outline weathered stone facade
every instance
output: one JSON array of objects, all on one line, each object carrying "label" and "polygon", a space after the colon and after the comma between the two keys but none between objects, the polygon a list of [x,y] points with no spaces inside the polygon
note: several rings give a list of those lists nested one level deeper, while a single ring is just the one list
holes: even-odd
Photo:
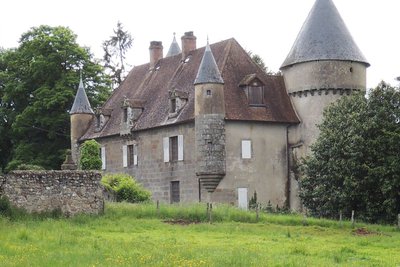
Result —
[{"label": "weathered stone facade", "polygon": [[225,175],[226,171],[225,152],[225,124],[224,115],[220,114],[207,114],[205,115],[200,115],[196,116],[195,123],[196,145],[196,174],[199,178],[202,185],[211,192],[213,192],[221,180]]},{"label": "weathered stone facade", "polygon": [[29,212],[46,212],[58,209],[66,216],[70,216],[82,213],[93,214],[99,214],[103,212],[104,206],[103,190],[100,184],[101,176],[100,172],[78,171],[15,171],[3,177],[0,177],[0,195],[4,195],[9,199],[12,204]]}]

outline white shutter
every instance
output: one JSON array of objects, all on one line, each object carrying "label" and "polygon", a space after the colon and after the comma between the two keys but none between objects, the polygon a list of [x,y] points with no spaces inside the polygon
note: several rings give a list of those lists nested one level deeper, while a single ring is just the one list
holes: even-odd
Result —
[{"label": "white shutter", "polygon": [[106,152],[105,147],[101,147],[101,154],[102,166],[102,170],[105,170],[106,168]]},{"label": "white shutter", "polygon": [[138,152],[137,148],[138,149],[136,144],[134,145],[133,154],[134,164],[135,166],[138,165]]},{"label": "white shutter", "polygon": [[128,165],[127,145],[123,145],[122,149],[123,155],[123,167],[127,167]]},{"label": "white shutter", "polygon": [[169,137],[164,137],[163,140],[163,148],[164,162],[169,162]]},{"label": "white shutter", "polygon": [[183,135],[178,135],[178,161],[183,161]]},{"label": "white shutter", "polygon": [[242,140],[242,159],[251,159],[251,140]]},{"label": "white shutter", "polygon": [[247,210],[248,208],[248,202],[247,195],[248,189],[246,188],[238,188],[238,207],[241,209]]}]

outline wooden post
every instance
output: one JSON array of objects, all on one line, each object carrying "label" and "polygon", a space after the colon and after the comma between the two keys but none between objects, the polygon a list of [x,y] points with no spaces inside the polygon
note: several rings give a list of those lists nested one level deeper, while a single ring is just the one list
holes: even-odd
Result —
[{"label": "wooden post", "polygon": [[256,222],[260,221],[259,220],[259,205],[260,204],[256,203]]},{"label": "wooden post", "polygon": [[210,203],[209,208],[209,222],[212,223],[212,203]]},{"label": "wooden post", "polygon": [[342,210],[340,210],[339,219],[339,224],[341,228],[343,226],[342,221]]},{"label": "wooden post", "polygon": [[209,217],[209,203],[207,201],[206,215],[208,219]]},{"label": "wooden post", "polygon": [[398,214],[398,223],[397,227],[400,231],[400,214]]},{"label": "wooden post", "polygon": [[356,211],[352,210],[351,220],[352,226],[353,229],[355,225],[355,219],[354,218],[355,212]]},{"label": "wooden post", "polygon": [[157,200],[156,205],[157,212],[157,216],[159,217],[160,211],[159,200]]}]

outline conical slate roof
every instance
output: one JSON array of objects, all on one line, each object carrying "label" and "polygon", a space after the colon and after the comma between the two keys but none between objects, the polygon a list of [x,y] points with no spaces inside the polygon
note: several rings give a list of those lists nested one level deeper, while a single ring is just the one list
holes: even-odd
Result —
[{"label": "conical slate roof", "polygon": [[73,105],[71,109],[70,114],[94,114],[85,91],[82,80],[82,78],[81,77],[77,93],[75,97]]},{"label": "conical slate roof", "polygon": [[198,71],[195,81],[194,80],[194,85],[198,84],[211,83],[223,84],[224,82],[222,78],[217,65],[214,57],[208,42],[204,52]]},{"label": "conical slate roof", "polygon": [[174,56],[180,54],[181,52],[181,50],[176,40],[175,35],[175,33],[173,39],[173,40],[171,44],[167,54],[166,57]]},{"label": "conical slate roof", "polygon": [[286,59],[280,68],[283,68],[298,63],[320,60],[335,60],[354,61],[363,63],[368,66],[370,65],[354,41],[344,22],[334,4],[331,0],[316,0],[316,1],[300,31],[294,44]]}]

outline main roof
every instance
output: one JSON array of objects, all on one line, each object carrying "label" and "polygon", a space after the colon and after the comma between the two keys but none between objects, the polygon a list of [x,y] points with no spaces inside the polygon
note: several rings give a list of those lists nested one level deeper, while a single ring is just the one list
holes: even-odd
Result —
[{"label": "main roof", "polygon": [[73,105],[70,111],[70,114],[94,114],[87,96],[83,85],[82,79],[81,77],[80,81],[76,96],[75,97]]},{"label": "main roof", "polygon": [[361,62],[368,66],[370,65],[354,41],[332,0],[316,0],[316,1],[300,31],[294,44],[286,59],[282,64],[281,68],[287,67],[299,63],[320,60],[339,60]]},{"label": "main roof", "polygon": [[[125,99],[140,100],[143,105],[143,112],[133,126],[132,131],[144,130],[194,120],[194,83],[205,49],[205,47],[192,51],[187,59],[182,61],[181,54],[161,59],[151,71],[149,64],[140,65],[133,68],[118,89],[114,91],[112,95],[104,105],[103,109],[112,109],[110,118],[101,131],[96,131],[95,120],[93,120],[87,132],[81,139],[98,138],[120,134],[120,126],[123,116],[122,103]],[[261,122],[282,123],[286,124],[299,122],[286,91],[282,76],[273,76],[265,74],[251,59],[245,50],[233,39],[229,39],[210,45],[216,63],[224,82],[225,116],[226,120],[255,121]],[[245,91],[239,84],[248,74],[255,74],[260,81],[265,84],[265,93],[264,97],[265,107],[249,107]],[[174,90],[181,92],[188,96],[187,103],[175,118],[169,118],[169,93]]]}]

